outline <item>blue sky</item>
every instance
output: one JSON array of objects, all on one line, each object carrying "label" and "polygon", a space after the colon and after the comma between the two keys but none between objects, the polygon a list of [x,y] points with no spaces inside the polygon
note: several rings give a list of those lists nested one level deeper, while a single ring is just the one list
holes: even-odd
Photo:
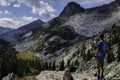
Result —
[{"label": "blue sky", "polygon": [[82,7],[87,8],[95,7],[98,6],[109,3],[115,0],[0,0],[0,26],[4,27],[13,28],[17,28],[24,25],[29,23],[35,20],[40,19],[43,21],[47,22],[48,21],[59,15],[61,11],[62,11],[67,4],[69,2],[73,1],[79,3]]}]

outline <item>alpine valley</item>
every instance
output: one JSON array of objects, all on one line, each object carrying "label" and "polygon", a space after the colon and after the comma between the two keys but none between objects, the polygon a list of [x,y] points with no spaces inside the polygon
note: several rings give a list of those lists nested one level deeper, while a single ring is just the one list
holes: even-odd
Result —
[{"label": "alpine valley", "polygon": [[[107,54],[105,60],[105,80],[115,80],[113,79],[119,80],[120,78],[120,32],[119,34],[120,28],[120,0],[116,0],[112,2],[111,3],[96,7],[87,9],[85,9],[75,2],[69,2],[58,16],[51,20],[47,22],[43,22],[42,20],[37,20],[31,23],[21,27],[17,29],[4,29],[0,26],[0,50],[2,51],[0,57],[0,69],[2,72],[0,71],[0,79],[5,80],[9,80],[8,76],[12,74],[16,75],[13,80],[15,79],[20,80],[62,80],[62,75],[63,77],[64,70],[70,66],[74,66],[75,71],[72,73],[74,80],[96,80],[96,77],[94,77],[96,65],[96,61],[93,57],[95,53],[96,49],[96,44],[98,40],[98,36],[100,32],[105,33],[105,39],[107,42]],[[8,55],[9,53],[9,56],[7,56],[9,62],[7,62],[3,56]],[[2,63],[7,63],[10,65],[3,66]],[[2,50],[5,48],[7,51]],[[9,50],[6,49],[8,48]],[[5,54],[2,53],[7,53]]]}]

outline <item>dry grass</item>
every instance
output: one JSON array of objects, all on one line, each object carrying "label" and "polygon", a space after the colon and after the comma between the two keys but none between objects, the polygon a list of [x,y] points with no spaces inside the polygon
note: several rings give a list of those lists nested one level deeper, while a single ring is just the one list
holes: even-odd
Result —
[{"label": "dry grass", "polygon": [[26,60],[32,60],[36,58],[35,55],[34,57],[32,52],[25,52],[23,53],[19,53],[17,54],[17,58],[20,58]]}]

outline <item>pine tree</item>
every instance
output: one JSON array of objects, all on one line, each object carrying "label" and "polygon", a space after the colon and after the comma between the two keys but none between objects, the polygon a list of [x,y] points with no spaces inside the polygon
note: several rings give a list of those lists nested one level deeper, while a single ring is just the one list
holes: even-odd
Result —
[{"label": "pine tree", "polygon": [[60,66],[59,70],[64,70],[64,60],[62,60],[60,64]]},{"label": "pine tree", "polygon": [[52,70],[56,70],[55,60],[52,67]]},{"label": "pine tree", "polygon": [[38,65],[37,69],[39,70],[39,72],[43,69],[41,67],[42,63],[40,61],[37,63]]},{"label": "pine tree", "polygon": [[82,56],[84,62],[86,59],[86,54],[84,52]]},{"label": "pine tree", "polygon": [[119,63],[120,59],[120,51],[117,56],[117,60]]},{"label": "pine tree", "polygon": [[119,63],[120,59],[120,43],[118,43],[119,47],[118,46],[117,56],[117,60]]},{"label": "pine tree", "polygon": [[90,49],[89,49],[85,57],[85,60],[88,61],[91,59]]},{"label": "pine tree", "polygon": [[86,56],[85,52],[86,46],[85,48],[85,43],[84,41],[82,47],[82,51],[81,55],[83,60],[85,60]]},{"label": "pine tree", "polygon": [[49,63],[45,62],[45,70],[48,70],[48,64]]},{"label": "pine tree", "polygon": [[78,59],[75,60],[75,65],[79,65]]},{"label": "pine tree", "polygon": [[68,59],[67,64],[68,68],[70,65],[70,59]]},{"label": "pine tree", "polygon": [[51,70],[52,66],[50,61],[49,63],[49,68],[47,69]]},{"label": "pine tree", "polygon": [[114,55],[112,51],[112,49],[110,45],[108,45],[107,54],[107,62],[110,63],[114,60]]}]

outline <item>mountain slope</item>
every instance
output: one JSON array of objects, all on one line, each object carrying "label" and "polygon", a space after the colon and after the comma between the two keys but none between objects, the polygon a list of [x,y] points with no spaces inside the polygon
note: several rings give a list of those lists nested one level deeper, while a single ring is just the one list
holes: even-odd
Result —
[{"label": "mountain slope", "polygon": [[[65,48],[70,46],[74,44],[78,41],[83,41],[83,40],[91,37],[96,35],[100,32],[107,31],[111,30],[111,29],[114,24],[118,26],[119,24],[120,26],[120,6],[118,2],[120,1],[120,0],[117,0],[113,2],[109,4],[107,4],[102,6],[89,9],[85,9],[83,8],[78,4],[74,2],[70,2],[64,9],[59,16],[55,18],[48,22],[44,25],[43,26],[44,29],[41,31],[40,30],[36,31],[35,35],[33,35],[34,37],[37,35],[39,35],[37,39],[35,50],[35,51],[39,53],[38,55],[45,59],[42,60],[47,60],[51,58],[52,61],[59,59],[62,54],[68,54],[65,52]],[[49,56],[44,56],[44,55],[48,55]],[[40,31],[41,33],[39,34]]]},{"label": "mountain slope", "polygon": [[23,26],[17,29],[13,30],[9,32],[3,33],[5,34],[0,35],[0,39],[1,38],[12,43],[19,41],[18,40],[18,38],[21,38],[19,37],[32,29],[34,29],[41,26],[44,22],[40,20],[35,20],[37,21],[33,21],[33,22]]},{"label": "mountain slope", "polygon": [[4,33],[8,32],[12,30],[13,29],[9,28],[0,27],[0,35]]},{"label": "mountain slope", "polygon": [[[79,80],[81,78],[85,79],[84,78],[88,79],[86,78],[90,77],[89,78],[88,80],[96,80],[97,77],[92,76],[96,73],[96,59],[93,57],[96,51],[96,46],[98,39],[98,35],[93,37],[92,37],[88,39],[84,39],[84,41],[78,40],[75,44],[65,48],[65,49],[60,52],[60,54],[59,58],[56,58],[56,54],[53,58],[53,56],[46,55],[50,57],[48,57],[44,56],[40,57],[40,59],[48,62],[48,64],[50,60],[51,61],[55,60],[57,68],[58,67],[59,67],[63,60],[65,62],[61,65],[64,65],[64,68],[68,68],[69,66],[73,66],[77,68],[76,72],[75,72],[72,74],[75,80],[77,80],[78,78],[78,77],[75,76],[79,75],[80,76],[82,73],[82,76],[84,75],[88,75],[88,76],[89,77],[80,77],[79,76]],[[113,25],[111,30],[110,31],[106,31],[102,32],[105,34],[105,39],[107,43],[107,51],[105,61],[104,67],[105,73],[104,72],[105,80],[112,80],[116,79],[119,80],[120,78],[120,47],[120,36],[119,29],[120,31],[120,26],[117,26]],[[44,71],[40,73],[37,77],[38,80],[44,79],[45,80],[49,79],[44,77],[46,76],[50,76],[51,74],[54,76],[50,78],[54,80],[56,79],[60,80],[61,76],[63,76],[63,72],[61,73],[60,71],[54,72],[56,71]],[[90,79],[91,78],[93,79]]]},{"label": "mountain slope", "polygon": [[81,13],[78,14],[78,13],[71,16],[67,20],[64,25],[68,25],[73,27],[78,34],[81,34],[85,36],[90,37],[99,33],[100,32],[104,31],[106,29],[110,29],[112,25],[118,23],[120,20],[120,6],[118,2],[120,0],[116,0],[116,1],[109,4],[94,8],[90,9],[85,9],[85,12]]}]

